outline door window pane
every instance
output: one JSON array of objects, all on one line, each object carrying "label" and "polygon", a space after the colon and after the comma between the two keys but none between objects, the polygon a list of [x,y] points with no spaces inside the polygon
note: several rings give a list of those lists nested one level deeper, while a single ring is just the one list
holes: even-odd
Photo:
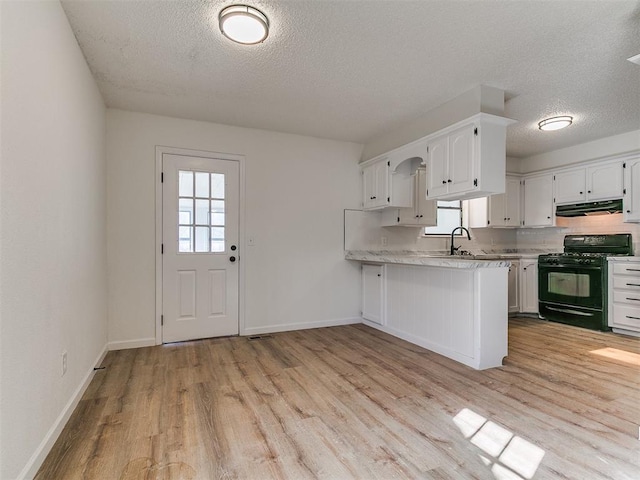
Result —
[{"label": "door window pane", "polygon": [[185,199],[180,197],[179,202],[179,225],[189,225],[193,224],[193,200],[189,198]]},{"label": "door window pane", "polygon": [[189,197],[193,196],[193,172],[189,171],[178,171],[179,179],[179,197]]},{"label": "door window pane", "polygon": [[209,225],[209,220],[208,216],[209,210],[209,199],[196,199],[196,225]]},{"label": "door window pane", "polygon": [[199,227],[195,227],[195,252],[209,252],[209,227],[201,227],[197,226]]},{"label": "door window pane", "polygon": [[211,252],[225,252],[225,231],[224,227],[211,227]]},{"label": "door window pane", "polygon": [[224,199],[225,195],[225,188],[224,179],[225,175],[223,174],[211,173],[211,198]]},{"label": "door window pane", "polygon": [[225,212],[224,207],[225,209],[224,201],[218,200],[211,200],[211,225],[220,226],[225,226]]},{"label": "door window pane", "polygon": [[193,252],[193,248],[192,227],[188,226],[187,227],[181,226],[179,228],[179,244],[178,251],[182,253],[189,253]]},{"label": "door window pane", "polygon": [[195,174],[195,183],[196,197],[203,198],[210,198],[209,191],[209,173],[197,172]]}]

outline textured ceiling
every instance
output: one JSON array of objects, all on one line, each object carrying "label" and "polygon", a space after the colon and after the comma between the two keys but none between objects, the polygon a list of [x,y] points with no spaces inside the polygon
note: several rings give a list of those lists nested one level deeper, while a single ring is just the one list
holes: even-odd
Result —
[{"label": "textured ceiling", "polygon": [[[640,1],[566,0],[547,1],[511,0],[334,1],[330,0],[253,1],[271,20],[271,33],[263,44],[243,47],[222,37],[217,26],[217,15],[230,1],[119,1],[63,0],[63,6],[108,107],[364,143],[417,117],[476,86],[487,85],[506,91],[505,115],[519,121],[508,129],[507,154],[516,157],[524,157],[640,128],[640,67],[625,59],[640,53]],[[557,132],[540,132],[535,125],[541,118],[558,114],[574,115],[575,125]]]}]

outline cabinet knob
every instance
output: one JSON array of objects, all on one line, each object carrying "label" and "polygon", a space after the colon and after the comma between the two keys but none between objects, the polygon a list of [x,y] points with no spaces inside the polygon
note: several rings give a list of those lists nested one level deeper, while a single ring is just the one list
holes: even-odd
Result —
[{"label": "cabinet knob", "polygon": [[588,190],[587,193],[591,193],[591,190]]},{"label": "cabinet knob", "polygon": [[422,213],[420,216],[419,214],[419,218],[423,218],[423,217]]},{"label": "cabinet knob", "polygon": [[447,180],[448,183],[452,183],[452,180],[450,179]]},{"label": "cabinet knob", "polygon": [[523,267],[524,270],[528,269],[526,268],[528,267]]},{"label": "cabinet knob", "polygon": [[631,213],[631,210],[627,210],[626,213]]},{"label": "cabinet knob", "polygon": [[582,195],[584,193],[581,191],[578,193]]},{"label": "cabinet knob", "polygon": [[549,216],[547,216],[547,219],[551,219],[551,217]]},{"label": "cabinet knob", "polygon": [[446,180],[443,180],[442,183],[445,184],[447,183]]},{"label": "cabinet knob", "polygon": [[415,215],[415,218],[419,218],[419,215]]},{"label": "cabinet knob", "polygon": [[379,273],[376,275],[379,277],[381,277],[381,274]]}]

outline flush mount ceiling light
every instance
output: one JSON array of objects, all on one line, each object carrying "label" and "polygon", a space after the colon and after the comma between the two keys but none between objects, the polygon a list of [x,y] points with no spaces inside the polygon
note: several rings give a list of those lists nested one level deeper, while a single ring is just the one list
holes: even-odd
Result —
[{"label": "flush mount ceiling light", "polygon": [[567,127],[572,124],[573,117],[569,116],[556,116],[558,117],[553,117],[543,120],[538,123],[539,129],[545,131],[549,131],[558,130]]},{"label": "flush mount ceiling light", "polygon": [[260,43],[264,41],[268,35],[269,29],[269,22],[267,17],[260,11],[252,7],[245,5],[233,5],[223,9],[219,15],[219,26],[223,35],[235,42],[248,45]]}]

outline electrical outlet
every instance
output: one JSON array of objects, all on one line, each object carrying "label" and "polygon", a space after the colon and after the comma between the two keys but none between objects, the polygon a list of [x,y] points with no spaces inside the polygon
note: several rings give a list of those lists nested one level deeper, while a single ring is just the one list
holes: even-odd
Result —
[{"label": "electrical outlet", "polygon": [[61,376],[63,376],[66,374],[67,370],[67,352],[65,351],[63,351],[61,356],[62,358],[62,367]]},{"label": "electrical outlet", "polygon": [[382,246],[387,246],[388,244],[388,238],[386,236],[382,236],[381,238],[381,242]]}]

